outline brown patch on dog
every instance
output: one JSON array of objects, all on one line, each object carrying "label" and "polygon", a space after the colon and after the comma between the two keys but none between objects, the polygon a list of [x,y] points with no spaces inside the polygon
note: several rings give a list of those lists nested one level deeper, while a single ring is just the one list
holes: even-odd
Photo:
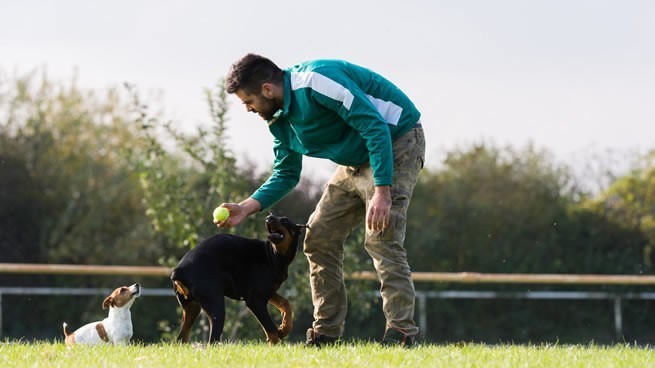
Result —
[{"label": "brown patch on dog", "polygon": [[66,336],[65,341],[66,345],[75,345],[75,335],[73,334]]},{"label": "brown patch on dog", "polygon": [[291,305],[288,300],[276,293],[275,293],[268,302],[277,308],[281,313],[282,317],[282,321],[278,330],[278,337],[283,338],[287,336],[291,331],[293,326],[292,309]]},{"label": "brown patch on dog", "polygon": [[109,342],[109,339],[106,331],[103,324],[102,323],[98,323],[97,325],[96,323],[96,330],[100,338],[105,342]]},{"label": "brown patch on dog", "polygon": [[75,335],[72,333],[70,331],[67,324],[65,322],[63,326],[63,330],[65,337],[65,344],[68,345],[74,345],[75,343]]},{"label": "brown patch on dog", "polygon": [[116,289],[104,300],[102,305],[103,309],[107,309],[110,307],[121,307],[128,303],[133,297],[128,287],[123,286]]},{"label": "brown patch on dog", "polygon": [[275,248],[276,252],[283,255],[287,254],[293,238],[290,232],[285,228],[283,227],[279,230],[282,235],[281,237],[279,236],[276,237],[277,242],[271,240],[271,241]]},{"label": "brown patch on dog", "polygon": [[274,221],[269,222],[267,217],[267,229],[269,232],[268,240],[272,243],[276,253],[286,256],[288,253],[292,242],[298,235],[298,233],[292,233],[289,228],[299,226],[291,223],[285,218],[279,219],[275,218]]},{"label": "brown patch on dog", "polygon": [[175,288],[179,294],[181,294],[186,299],[188,299],[190,295],[188,288],[179,281],[175,280],[174,283]]}]

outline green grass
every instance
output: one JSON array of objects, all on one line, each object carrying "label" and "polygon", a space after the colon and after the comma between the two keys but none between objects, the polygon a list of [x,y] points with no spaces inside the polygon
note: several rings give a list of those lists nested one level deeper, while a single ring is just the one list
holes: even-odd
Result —
[{"label": "green grass", "polygon": [[77,346],[69,349],[60,342],[39,342],[31,343],[6,341],[0,344],[0,367],[212,367],[376,367],[483,367],[487,368],[502,367],[627,367],[655,367],[655,349],[625,345],[602,346],[590,345],[586,346],[578,345],[565,346],[557,345],[493,345],[471,344],[439,345],[423,345],[414,349],[386,348],[371,343],[349,344],[319,349],[304,347],[300,344],[285,343],[272,347],[262,343],[226,344],[205,348],[189,345],[166,344],[115,346]]}]

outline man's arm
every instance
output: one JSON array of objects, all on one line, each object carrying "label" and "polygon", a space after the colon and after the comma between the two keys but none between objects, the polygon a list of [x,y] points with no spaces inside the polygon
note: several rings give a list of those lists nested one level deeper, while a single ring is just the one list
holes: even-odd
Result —
[{"label": "man's arm", "polygon": [[387,123],[362,90],[353,82],[341,74],[342,79],[332,80],[324,76],[320,77],[323,83],[327,83],[335,90],[342,90],[337,96],[347,96],[340,99],[336,99],[316,91],[312,89],[312,97],[319,104],[337,113],[343,120],[360,134],[365,141],[373,174],[375,192],[370,202],[366,220],[367,228],[374,231],[382,231],[388,226],[391,206],[391,186],[393,179],[393,157],[392,142]]},{"label": "man's arm", "polygon": [[393,180],[393,155],[391,135],[388,123],[373,104],[365,92],[348,76],[339,70],[331,69],[324,69],[325,75],[315,72],[312,77],[312,81],[310,92],[312,100],[317,104],[336,113],[340,118],[363,138],[368,151],[370,164],[373,171],[374,183],[377,187],[391,185]]},{"label": "man's arm", "polygon": [[215,222],[218,227],[235,227],[242,223],[248,216],[271,206],[291,191],[297,184],[299,180],[302,163],[302,156],[299,154],[290,150],[276,138],[274,146],[275,160],[273,167],[273,172],[266,182],[248,198],[238,203],[224,203],[221,205],[230,211],[230,215],[225,221]]},{"label": "man's arm", "polygon": [[275,138],[274,143],[275,160],[272,173],[265,183],[260,186],[250,197],[259,202],[261,206],[260,210],[265,209],[270,207],[287,195],[299,182],[302,168],[302,155],[294,151],[290,150],[288,146],[284,144]]}]

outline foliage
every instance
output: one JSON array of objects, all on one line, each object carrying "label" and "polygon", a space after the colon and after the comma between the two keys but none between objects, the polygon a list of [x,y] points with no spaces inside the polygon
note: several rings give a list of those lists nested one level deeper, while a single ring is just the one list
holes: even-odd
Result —
[{"label": "foliage", "polygon": [[[543,238],[552,231],[563,211],[562,182],[566,180],[565,172],[560,168],[553,168],[531,147],[520,153],[508,148],[504,150],[483,145],[477,145],[468,150],[450,152],[444,161],[444,168],[437,172],[428,172],[421,177],[414,196],[430,200],[413,201],[410,211],[411,218],[420,220],[409,223],[408,240],[414,269],[425,271],[452,271],[465,270],[483,272],[498,272],[511,268],[513,272],[535,272],[534,266],[529,263],[532,258],[524,256],[544,250]],[[414,243],[434,244],[430,247],[414,246]],[[437,253],[436,261],[425,264],[427,260],[434,259]]]},{"label": "foliage", "polygon": [[643,264],[652,269],[655,247],[655,150],[644,157],[641,166],[633,168],[628,174],[619,178],[614,182],[600,195],[587,201],[583,206],[598,214],[619,227],[632,230],[644,235],[644,242],[640,245],[643,250],[642,254]]},{"label": "foliage", "polygon": [[[633,273],[643,269],[641,264],[635,265],[635,255],[640,253],[640,233],[616,226],[590,212],[578,207],[576,199],[585,197],[567,167],[555,164],[545,151],[536,151],[531,145],[519,151],[511,148],[501,149],[480,144],[467,150],[450,152],[444,161],[444,166],[441,170],[423,175],[414,195],[423,200],[413,201],[410,211],[411,221],[408,228],[407,244],[414,270],[537,273]],[[624,240],[620,246],[615,241],[620,238]]]},{"label": "foliage", "polygon": [[136,178],[129,171],[121,153],[124,148],[136,144],[134,132],[127,123],[125,111],[115,90],[108,90],[104,96],[78,89],[74,80],[69,84],[49,82],[45,76],[31,74],[12,81],[3,81],[6,92],[0,99],[0,155],[2,168],[0,216],[4,225],[0,233],[6,234],[0,244],[2,253],[11,255],[9,260],[60,263],[107,263],[132,264],[139,258],[140,252],[150,252],[150,232],[144,217],[138,215],[142,210]]}]

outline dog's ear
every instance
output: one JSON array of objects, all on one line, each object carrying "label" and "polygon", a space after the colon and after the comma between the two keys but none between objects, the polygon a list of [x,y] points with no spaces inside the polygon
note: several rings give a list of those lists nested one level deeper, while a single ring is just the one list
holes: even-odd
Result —
[{"label": "dog's ear", "polygon": [[107,297],[104,300],[102,305],[103,309],[107,309],[112,306],[113,306],[113,299],[111,295]]}]

